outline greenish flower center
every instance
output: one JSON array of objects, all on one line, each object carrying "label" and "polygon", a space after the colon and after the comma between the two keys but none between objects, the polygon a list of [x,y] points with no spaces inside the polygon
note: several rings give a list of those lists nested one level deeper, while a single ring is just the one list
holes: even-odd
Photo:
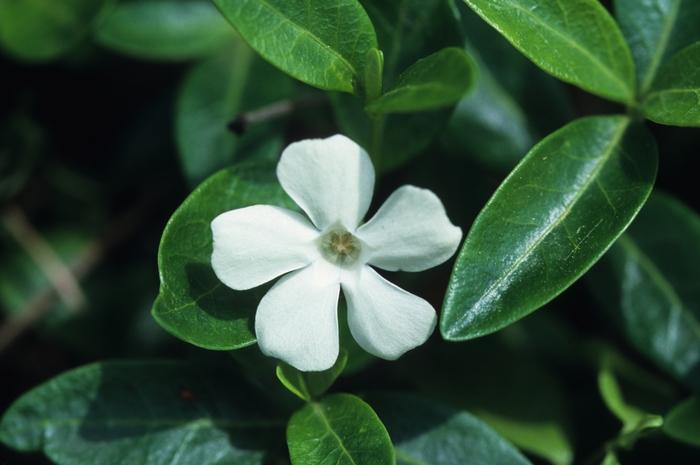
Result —
[{"label": "greenish flower center", "polygon": [[342,228],[338,228],[329,231],[322,236],[320,242],[320,249],[325,258],[332,263],[340,265],[348,265],[356,262],[360,255],[361,249],[360,241],[356,237],[346,230]]}]

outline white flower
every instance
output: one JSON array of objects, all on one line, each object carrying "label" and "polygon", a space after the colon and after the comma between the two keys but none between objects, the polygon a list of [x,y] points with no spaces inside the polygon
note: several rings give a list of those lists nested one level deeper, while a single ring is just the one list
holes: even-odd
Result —
[{"label": "white flower", "polygon": [[455,251],[461,239],[462,231],[450,223],[442,203],[431,191],[407,185],[396,190],[368,222],[361,224],[371,202],[375,178],[374,168],[366,152],[349,138],[337,135],[326,139],[306,140],[291,144],[283,152],[277,168],[277,176],[282,187],[308,216],[275,206],[257,205],[225,212],[212,221],[213,243],[212,266],[218,278],[227,286],[237,290],[249,289],[284,275],[263,297],[256,311],[255,330],[260,348],[266,355],[278,358],[302,371],[321,371],[332,367],[340,353],[337,304],[341,287],[348,303],[348,324],[354,338],[365,351],[390,361],[426,341],[433,331],[437,320],[436,312],[428,302],[399,288],[379,275],[370,265],[387,270],[422,271],[446,261]]}]

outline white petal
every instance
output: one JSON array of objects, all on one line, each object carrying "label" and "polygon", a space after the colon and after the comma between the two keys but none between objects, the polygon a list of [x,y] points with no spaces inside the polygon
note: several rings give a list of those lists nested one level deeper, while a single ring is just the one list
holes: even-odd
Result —
[{"label": "white petal", "polygon": [[396,190],[386,201],[372,218],[357,230],[356,235],[365,245],[365,260],[372,265],[388,270],[421,271],[435,266],[449,259],[455,252],[463,235],[461,229],[451,223],[439,198],[429,190],[407,185]]},{"label": "white petal", "polygon": [[394,360],[407,351],[424,343],[433,332],[437,319],[436,312],[428,302],[400,288],[382,277],[370,267],[364,266],[355,273],[344,275],[342,286],[348,305],[348,324],[354,338],[363,349],[372,354],[385,359]]},{"label": "white petal", "polygon": [[314,242],[320,234],[304,216],[298,213],[278,207],[265,205],[256,205],[222,213],[212,221],[213,247],[211,262],[216,275],[227,286],[237,290],[249,289],[269,281],[287,272],[301,268],[313,262],[318,255],[318,249]]},{"label": "white petal", "polygon": [[322,371],[331,367],[335,362],[339,353],[339,338],[337,312],[339,289],[338,269],[320,259],[312,265],[284,276],[271,288],[261,301],[256,312],[255,329],[259,345],[263,353],[282,360],[302,371]]},{"label": "white petal", "polygon": [[324,139],[305,140],[291,144],[283,152],[277,168],[277,176],[283,188],[290,196],[308,215],[316,226],[321,230],[339,223],[352,232],[364,217],[371,201],[375,176],[374,169],[367,153],[356,143],[341,134]]}]

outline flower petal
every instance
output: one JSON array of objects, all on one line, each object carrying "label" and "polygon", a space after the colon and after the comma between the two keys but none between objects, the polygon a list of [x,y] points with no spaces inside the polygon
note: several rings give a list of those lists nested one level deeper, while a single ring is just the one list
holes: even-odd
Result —
[{"label": "flower petal", "polygon": [[388,270],[421,271],[435,266],[449,259],[455,252],[463,235],[461,229],[451,223],[439,198],[429,190],[408,185],[395,190],[372,218],[357,230],[356,235],[365,246],[365,260],[372,265]]},{"label": "flower petal", "polygon": [[255,320],[255,330],[259,345],[263,353],[282,360],[302,371],[322,371],[330,368],[335,362],[339,353],[339,335],[337,313],[337,306],[340,287],[337,268],[333,267],[321,259],[312,265],[284,276],[271,288],[261,301],[258,307]]},{"label": "flower petal", "polygon": [[352,232],[364,217],[371,201],[375,177],[374,169],[367,153],[356,143],[341,134],[324,139],[305,140],[291,144],[283,152],[277,168],[277,176],[283,188],[290,196],[308,215],[316,226],[322,230],[339,223]]},{"label": "flower petal", "polygon": [[237,290],[243,290],[258,286],[288,272],[305,266],[313,262],[320,252],[314,242],[320,234],[303,215],[283,208],[265,205],[256,205],[222,213],[212,221],[213,247],[211,262],[216,275],[227,286]]},{"label": "flower petal", "polygon": [[354,338],[363,349],[372,354],[385,359],[394,360],[407,351],[424,343],[433,332],[437,319],[436,312],[427,301],[404,290],[386,280],[369,266],[365,266],[355,272],[344,275],[342,286],[348,305],[348,324]]}]

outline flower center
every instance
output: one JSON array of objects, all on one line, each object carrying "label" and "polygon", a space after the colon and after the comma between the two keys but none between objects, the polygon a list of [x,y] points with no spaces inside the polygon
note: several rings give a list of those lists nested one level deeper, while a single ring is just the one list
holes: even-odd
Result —
[{"label": "flower center", "polygon": [[349,232],[342,228],[337,228],[329,231],[321,237],[320,245],[320,249],[325,258],[332,263],[340,265],[348,265],[353,263],[359,258],[361,250],[361,245],[359,240]]}]

